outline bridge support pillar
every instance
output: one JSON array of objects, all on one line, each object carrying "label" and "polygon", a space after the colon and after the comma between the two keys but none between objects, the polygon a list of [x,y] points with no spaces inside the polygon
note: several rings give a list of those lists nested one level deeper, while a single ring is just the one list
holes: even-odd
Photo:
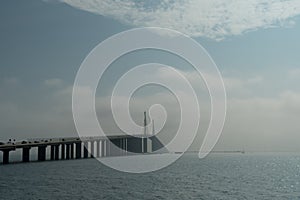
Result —
[{"label": "bridge support pillar", "polygon": [[123,150],[124,146],[123,148],[123,138],[117,138],[119,139],[115,139],[111,140],[112,144],[111,143],[110,154],[112,156],[122,156],[124,151]]},{"label": "bridge support pillar", "polygon": [[97,151],[96,156],[99,157],[100,157],[100,140],[96,141],[96,153]]},{"label": "bridge support pillar", "polygon": [[126,155],[128,154],[128,139],[126,137],[125,141],[125,145]]},{"label": "bridge support pillar", "polygon": [[61,158],[62,160],[65,159],[65,144],[61,144]]},{"label": "bridge support pillar", "polygon": [[84,142],[84,158],[88,158],[88,142]]},{"label": "bridge support pillar", "polygon": [[147,148],[148,150],[147,143],[147,138],[143,138],[143,153],[147,153]]},{"label": "bridge support pillar", "polygon": [[30,151],[31,147],[24,147],[22,150],[22,162],[29,162],[30,158]]},{"label": "bridge support pillar", "polygon": [[77,142],[76,145],[76,159],[80,159],[81,157],[81,151],[82,143],[81,142]]},{"label": "bridge support pillar", "polygon": [[69,160],[70,158],[70,144],[66,144],[66,159]]},{"label": "bridge support pillar", "polygon": [[95,141],[90,141],[91,147],[91,156],[89,157],[94,158],[94,152],[95,154],[94,149],[94,147]]},{"label": "bridge support pillar", "polygon": [[48,146],[38,146],[38,161],[45,161],[46,159],[46,147]]},{"label": "bridge support pillar", "polygon": [[124,144],[125,139],[123,138],[121,138],[120,141],[120,149],[121,153],[119,154],[124,155],[124,147],[125,149]]},{"label": "bridge support pillar", "polygon": [[9,164],[9,154],[10,150],[9,149],[6,149],[2,150],[3,154],[3,164]]},{"label": "bridge support pillar", "polygon": [[72,143],[71,145],[70,143],[71,148],[70,152],[71,150],[70,154],[70,158],[73,159],[74,157],[74,143]]},{"label": "bridge support pillar", "polygon": [[121,140],[121,154],[124,155],[125,155],[125,140],[123,137]]},{"label": "bridge support pillar", "polygon": [[55,145],[55,155],[54,153],[55,157],[55,160],[59,160],[59,145]]},{"label": "bridge support pillar", "polygon": [[103,157],[105,156],[105,142],[103,139],[101,142],[101,151],[100,156]]},{"label": "bridge support pillar", "polygon": [[105,140],[105,155],[106,157],[112,155],[109,153],[111,153],[110,149],[111,143],[109,139],[107,140]]},{"label": "bridge support pillar", "polygon": [[126,155],[127,151],[126,146],[126,138],[124,138],[123,140],[122,138],[122,143],[123,155]]},{"label": "bridge support pillar", "polygon": [[56,146],[52,145],[51,145],[50,149],[51,147],[50,156],[50,160],[55,160],[55,147]]}]

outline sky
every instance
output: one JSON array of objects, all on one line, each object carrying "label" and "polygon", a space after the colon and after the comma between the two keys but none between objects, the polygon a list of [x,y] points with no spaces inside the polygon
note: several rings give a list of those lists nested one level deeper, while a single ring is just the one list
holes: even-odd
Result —
[{"label": "sky", "polygon": [[[89,0],[85,1],[75,0],[30,0],[24,1],[2,0],[0,6],[0,140],[5,141],[12,137],[18,140],[30,138],[77,136],[72,116],[72,87],[78,70],[85,57],[98,44],[113,35],[131,28],[153,26],[173,29],[184,33],[196,40],[205,48],[217,65],[224,79],[227,95],[227,114],[224,130],[214,150],[279,151],[300,151],[300,86],[300,38],[300,1],[294,0],[269,1],[265,0],[236,1],[212,0],[172,0],[144,1],[126,0],[122,1],[112,0]],[[190,65],[177,57],[166,52],[150,50],[131,53],[115,61],[109,69],[105,78],[98,86],[96,100],[98,119],[107,133],[117,133],[121,130],[113,123],[109,102],[112,87],[121,75],[137,64],[155,62],[172,65],[183,72],[191,82],[197,93],[200,103],[202,119],[197,137],[190,150],[199,150],[210,117],[209,96],[202,81],[191,69]],[[166,89],[155,86],[149,86],[137,90],[130,105],[132,117],[138,124],[142,125],[143,111],[154,103],[161,103],[170,114],[164,128],[159,136],[165,143],[169,142],[178,125],[178,108],[176,100]],[[165,75],[159,71],[153,71],[154,75]]]}]

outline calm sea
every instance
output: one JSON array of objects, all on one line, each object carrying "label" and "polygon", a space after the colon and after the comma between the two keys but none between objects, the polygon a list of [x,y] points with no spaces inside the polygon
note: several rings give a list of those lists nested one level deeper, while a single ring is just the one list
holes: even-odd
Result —
[{"label": "calm sea", "polygon": [[101,164],[96,160],[92,159],[88,159],[65,161],[39,162],[24,164],[13,164],[4,166],[0,166],[0,199],[26,199],[30,200],[41,199],[116,199],[236,199],[300,199],[300,155],[284,154],[212,154],[205,159],[199,160],[196,154],[187,154],[170,166],[162,170],[156,172],[144,174],[134,174],[122,173],[109,168]]}]

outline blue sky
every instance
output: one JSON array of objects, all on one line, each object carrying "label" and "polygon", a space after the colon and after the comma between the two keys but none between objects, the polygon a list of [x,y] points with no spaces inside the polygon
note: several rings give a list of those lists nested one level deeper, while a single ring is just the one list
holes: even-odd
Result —
[{"label": "blue sky", "polygon": [[[258,0],[241,3],[230,2],[224,5],[224,1],[159,1],[154,5],[128,0],[122,2],[114,1],[78,1],[74,0],[56,1],[29,0],[25,1],[3,0],[0,7],[0,112],[0,133],[1,139],[15,138],[20,139],[34,137],[69,136],[76,135],[71,113],[71,88],[80,64],[87,55],[98,43],[115,34],[134,27],[151,26],[159,26],[175,29],[189,35],[205,47],[218,66],[224,78],[228,97],[228,115],[222,136],[217,146],[220,149],[236,149],[245,148],[251,150],[282,150],[299,151],[300,127],[298,121],[300,114],[300,38],[299,1],[268,1]],[[172,58],[167,54],[162,55],[158,52],[141,52],[118,61],[99,92],[99,100],[104,102],[113,77],[135,64],[156,60],[183,68],[188,67],[176,58]],[[193,147],[198,148],[202,137],[202,133],[206,126],[205,122]],[[99,114],[99,119],[107,123],[113,119],[107,115]],[[107,113],[107,104],[99,104],[99,113]],[[139,117],[140,108],[132,116]],[[150,98],[143,106],[155,101]],[[152,88],[152,92],[162,91],[157,88]],[[110,131],[118,131],[114,128],[106,127]],[[170,122],[169,128],[177,126]],[[167,107],[173,104],[169,102],[165,102]],[[142,91],[139,100],[143,102]],[[119,65],[125,68],[116,70]],[[239,12],[242,8],[246,12]]]}]

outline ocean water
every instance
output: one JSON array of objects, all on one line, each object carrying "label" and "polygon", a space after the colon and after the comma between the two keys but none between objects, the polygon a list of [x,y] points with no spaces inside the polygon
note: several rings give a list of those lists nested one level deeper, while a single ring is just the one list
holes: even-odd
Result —
[{"label": "ocean water", "polygon": [[64,161],[59,161],[37,162],[25,164],[0,165],[0,199],[26,199],[30,200],[41,199],[148,199],[270,199],[300,199],[300,155],[286,154],[212,154],[203,159],[199,160],[196,154],[185,154],[185,155],[176,162],[168,167],[159,171],[143,174],[132,174],[119,172],[109,168],[101,164],[95,159],[88,159]]}]

